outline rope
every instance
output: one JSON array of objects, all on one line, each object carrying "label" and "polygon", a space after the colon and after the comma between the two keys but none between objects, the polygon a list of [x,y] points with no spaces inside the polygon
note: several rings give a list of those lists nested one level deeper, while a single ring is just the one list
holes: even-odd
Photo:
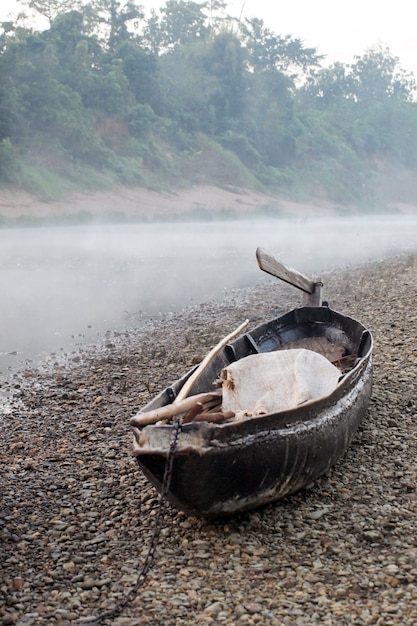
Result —
[{"label": "rope", "polygon": [[114,618],[120,615],[127,606],[133,602],[145,581],[154,561],[156,549],[159,542],[161,532],[167,503],[167,497],[170,487],[172,476],[173,464],[177,442],[182,422],[181,417],[177,416],[174,421],[169,450],[165,466],[158,508],[149,548],[142,567],[139,573],[135,584],[124,597],[112,608],[104,611],[96,616],[89,616],[77,622],[72,622],[66,626],[100,626],[101,622],[106,619]]}]

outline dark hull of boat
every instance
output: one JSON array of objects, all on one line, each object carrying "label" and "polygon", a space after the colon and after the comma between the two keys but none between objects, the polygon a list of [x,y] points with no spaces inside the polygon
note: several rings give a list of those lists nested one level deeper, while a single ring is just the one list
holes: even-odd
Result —
[{"label": "dark hull of boat", "polygon": [[[285,348],[289,343],[311,337],[324,337],[344,347],[346,354],[358,354],[356,364],[342,379],[333,393],[319,400],[306,403],[294,409],[223,424],[205,422],[184,424],[178,438],[168,499],[178,509],[195,516],[222,516],[257,507],[275,501],[308,485],[331,468],[346,451],[366,412],[371,394],[372,380],[372,336],[358,321],[324,307],[302,307],[272,321],[261,325],[232,342],[221,351],[192,390],[191,395],[212,390],[212,385],[222,369],[232,361],[256,352],[265,352]],[[145,475],[160,492],[172,431],[172,425],[152,425],[139,428],[134,426],[134,454]],[[191,373],[190,372],[172,386],[166,389],[141,411],[140,415],[170,403]]]}]

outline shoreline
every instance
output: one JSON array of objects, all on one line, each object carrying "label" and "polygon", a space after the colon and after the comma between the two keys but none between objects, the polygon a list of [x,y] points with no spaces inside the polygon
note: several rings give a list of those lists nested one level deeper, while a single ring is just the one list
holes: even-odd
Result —
[{"label": "shoreline", "polygon": [[[325,295],[332,307],[361,321],[374,335],[374,387],[368,414],[345,457],[310,488],[258,510],[215,521],[190,518],[169,506],[154,566],[136,600],[113,622],[114,626],[158,625],[225,624],[229,626],[267,623],[276,626],[328,624],[391,624],[409,626],[417,622],[417,496],[417,402],[414,395],[417,372],[417,313],[409,306],[417,297],[417,253],[404,255],[325,275]],[[129,418],[163,387],[176,379],[250,313],[251,326],[301,303],[298,292],[273,280],[230,293],[219,303],[204,303],[147,325],[141,330],[109,335],[107,343],[84,352],[69,368],[54,363],[48,371],[25,370],[10,383],[18,404],[5,419],[0,451],[4,489],[0,515],[4,554],[0,585],[2,623],[17,626],[61,625],[107,608],[133,586],[149,544],[158,498],[132,459]]]},{"label": "shoreline", "polygon": [[[303,201],[293,200],[281,194],[272,194],[248,189],[222,188],[209,185],[198,185],[190,188],[179,189],[164,193],[140,187],[132,188],[123,187],[105,192],[75,193],[59,200],[42,201],[30,194],[21,190],[0,188],[0,226],[76,224],[105,221],[164,221],[184,219],[205,219],[252,216],[262,214],[270,216],[299,218],[355,215],[365,213],[371,215],[379,212],[374,209],[367,210],[351,205],[345,205],[319,197]],[[405,202],[392,202],[380,208],[381,214],[392,215],[417,214],[417,205]]]}]

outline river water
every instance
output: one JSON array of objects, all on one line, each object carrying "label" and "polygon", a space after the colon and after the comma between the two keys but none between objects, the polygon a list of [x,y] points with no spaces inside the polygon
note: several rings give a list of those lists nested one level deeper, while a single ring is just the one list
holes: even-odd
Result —
[{"label": "river water", "polygon": [[372,217],[297,219],[268,219],[210,222],[104,225],[10,229],[0,229],[0,378],[32,362],[40,362],[54,352],[68,353],[84,344],[102,342],[106,331],[120,330],[170,311],[179,311],[188,305],[221,298],[226,290],[249,286],[259,281],[271,279],[257,268],[255,256],[256,247],[263,247],[287,264],[312,278],[327,270],[417,250],[417,216],[374,216]]}]

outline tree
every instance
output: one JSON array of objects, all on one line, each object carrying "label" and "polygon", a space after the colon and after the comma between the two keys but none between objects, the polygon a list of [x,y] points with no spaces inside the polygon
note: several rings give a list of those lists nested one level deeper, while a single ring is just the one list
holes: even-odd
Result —
[{"label": "tree", "polygon": [[157,56],[159,54],[162,47],[163,35],[160,22],[160,18],[156,13],[154,9],[152,9],[150,18],[146,19],[143,31],[142,38],[142,42],[151,53]]},{"label": "tree", "polygon": [[166,49],[171,50],[176,47],[205,40],[210,32],[210,28],[207,24],[207,19],[203,11],[208,6],[206,2],[200,4],[194,1],[178,0],[168,0],[165,6],[161,8],[161,13],[162,17],[160,21],[161,45]]},{"label": "tree", "polygon": [[245,20],[241,27],[242,37],[248,51],[248,60],[253,71],[276,70],[288,74],[293,78],[306,73],[313,67],[318,67],[323,57],[318,55],[315,48],[305,48],[301,40],[292,38],[289,34],[283,37],[274,33],[264,26],[263,20],[255,18]]},{"label": "tree", "polygon": [[89,25],[90,31],[100,38],[104,35],[104,40],[109,50],[116,50],[118,46],[122,44],[130,39],[130,31],[137,28],[140,22],[144,17],[143,6],[136,4],[135,0],[92,0],[89,4],[85,6],[84,11],[85,18]]},{"label": "tree", "polygon": [[377,101],[383,101],[389,99],[396,99],[400,101],[411,101],[416,88],[415,78],[400,67],[399,58],[392,56],[388,47],[380,47],[369,49],[362,57],[356,56],[356,62],[350,67],[350,74],[352,81],[352,91],[356,100],[364,104],[370,104]]},{"label": "tree", "polygon": [[213,129],[214,134],[224,131],[228,128],[238,126],[243,106],[245,91],[245,64],[246,54],[238,37],[230,32],[224,31],[211,38],[205,49],[205,53],[202,57],[202,65],[209,76],[216,81],[217,87],[210,100],[210,105],[215,112],[216,125]]},{"label": "tree", "polygon": [[220,0],[208,0],[205,4],[205,8],[208,14],[208,20],[211,31],[217,32],[222,26],[225,22],[231,19],[225,13],[227,2]]},{"label": "tree", "polygon": [[172,117],[188,132],[202,131],[215,136],[239,125],[242,111],[245,91],[245,52],[236,36],[228,32],[222,32],[210,37],[205,41],[190,43],[178,47],[159,58],[159,74],[162,99],[165,104],[165,115]]},{"label": "tree", "polygon": [[292,135],[292,129],[294,113],[293,81],[283,73],[275,70],[266,70],[262,72],[248,72],[247,77],[247,87],[245,95],[245,105],[241,124],[255,149],[262,157],[264,163],[273,167],[283,167],[285,163],[290,164],[294,156],[295,150],[294,139]]},{"label": "tree", "polygon": [[194,133],[202,130],[205,132],[210,133],[214,123],[214,111],[211,104],[219,89],[218,81],[207,72],[202,66],[205,48],[201,43],[195,43],[175,49],[171,53],[162,55],[159,60],[159,82],[160,86],[162,111],[165,116],[171,120],[186,133]]},{"label": "tree", "polygon": [[22,4],[27,6],[32,10],[46,18],[50,24],[60,15],[77,8],[80,6],[80,0],[19,0]]},{"label": "tree", "polygon": [[328,108],[334,106],[342,106],[344,100],[353,99],[353,85],[352,78],[349,73],[349,66],[337,62],[327,68],[320,69],[318,72],[311,72],[305,83],[300,89],[300,93],[301,97],[305,96],[303,101],[306,102],[307,98],[312,99],[319,107]]},{"label": "tree", "polygon": [[133,41],[129,41],[121,45],[118,51],[118,56],[122,61],[124,74],[128,81],[130,91],[134,96],[137,103],[150,105],[156,111],[160,106],[160,87],[158,83],[158,76],[159,66],[157,56],[146,50]]}]

